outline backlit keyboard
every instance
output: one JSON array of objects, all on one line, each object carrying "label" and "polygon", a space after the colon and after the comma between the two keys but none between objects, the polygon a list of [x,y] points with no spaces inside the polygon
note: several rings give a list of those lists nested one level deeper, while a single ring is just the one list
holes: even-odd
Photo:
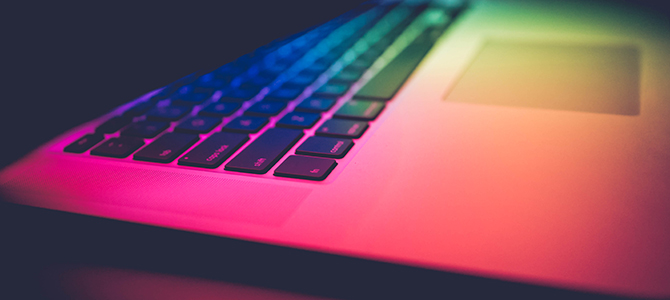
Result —
[{"label": "backlit keyboard", "polygon": [[444,7],[397,5],[380,5],[355,10],[317,27],[284,39],[275,41],[213,71],[192,74],[169,85],[122,111],[108,116],[99,126],[64,148],[64,152],[115,158],[131,158],[135,161],[170,164],[190,168],[202,168],[263,175],[275,167],[273,175],[310,180],[324,180],[364,134],[372,122],[378,119],[391,99],[441,34],[461,10],[462,6]]}]

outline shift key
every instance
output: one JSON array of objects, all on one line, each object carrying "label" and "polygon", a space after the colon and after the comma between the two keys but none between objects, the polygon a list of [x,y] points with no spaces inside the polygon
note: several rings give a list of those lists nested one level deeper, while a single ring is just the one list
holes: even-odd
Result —
[{"label": "shift key", "polygon": [[260,174],[264,174],[303,136],[303,132],[299,130],[280,128],[270,128],[244,149],[225,166],[226,170],[243,172]]}]

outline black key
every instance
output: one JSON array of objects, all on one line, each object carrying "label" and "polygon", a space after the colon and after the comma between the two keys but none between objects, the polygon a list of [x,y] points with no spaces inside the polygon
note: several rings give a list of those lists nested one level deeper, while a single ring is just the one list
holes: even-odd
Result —
[{"label": "black key", "polygon": [[116,138],[112,138],[104,142],[97,147],[91,150],[91,155],[106,156],[111,157],[122,158],[126,157],[139,148],[144,145],[144,141],[140,138],[123,136]]},{"label": "black key", "polygon": [[276,101],[289,101],[293,100],[299,96],[303,92],[303,88],[289,88],[283,87],[281,88],[276,90],[268,94],[265,98],[265,100]]},{"label": "black key", "polygon": [[298,112],[290,112],[283,117],[277,122],[277,126],[292,128],[301,129],[305,129],[310,128],[315,125],[320,118],[319,114],[312,113]]},{"label": "black key", "polygon": [[156,107],[150,110],[147,114],[147,119],[154,121],[175,121],[183,117],[190,112],[191,108],[186,106],[166,106],[164,107]]},{"label": "black key", "polygon": [[304,71],[313,74],[320,74],[326,71],[330,66],[330,64],[318,63],[315,62],[315,63],[304,69]]},{"label": "black key", "polygon": [[344,53],[351,48],[351,47],[350,43],[349,46],[346,41],[345,43],[341,43],[341,44],[333,48],[329,51],[328,55],[341,57],[342,55],[343,57]]},{"label": "black key", "polygon": [[358,120],[374,120],[384,108],[385,106],[384,102],[375,101],[353,100],[349,100],[335,112],[334,117],[339,118],[351,119]]},{"label": "black key", "polygon": [[201,133],[205,133],[210,131],[219,124],[221,123],[221,119],[219,118],[196,116],[188,119],[179,124],[175,129],[175,131],[196,134]]},{"label": "black key", "polygon": [[381,70],[356,93],[355,97],[360,98],[386,100],[390,100],[400,88],[433,45],[429,42],[414,42],[406,48]]},{"label": "black key", "polygon": [[252,90],[256,91],[256,90],[260,91],[265,85],[258,84],[254,82],[250,81],[249,81],[241,83],[238,87],[239,89],[248,90]]},{"label": "black key", "polygon": [[368,122],[359,121],[336,119],[330,119],[325,122],[316,130],[315,134],[322,136],[326,136],[348,138],[359,138],[368,127]]},{"label": "black key", "polygon": [[102,124],[95,129],[96,133],[111,133],[115,132],[119,130],[130,123],[132,120],[128,118],[118,117],[113,117]]},{"label": "black key", "polygon": [[296,154],[327,157],[334,158],[340,158],[344,157],[354,144],[352,140],[350,139],[333,138],[329,137],[311,136],[296,149]]},{"label": "black key", "polygon": [[291,155],[275,170],[274,175],[279,176],[304,179],[320,181],[325,179],[337,165],[337,161],[330,159]]},{"label": "black key", "polygon": [[375,60],[363,58],[364,57],[359,57],[348,65],[350,67],[358,69],[367,69],[373,64]]},{"label": "black key", "polygon": [[316,60],[316,63],[331,64],[338,60],[347,49],[341,49],[337,48],[339,49],[333,50],[320,58]]},{"label": "black key", "polygon": [[198,87],[203,87],[215,89],[223,88],[229,82],[223,78],[217,78],[217,77],[214,73],[210,73],[208,74],[202,75],[196,83],[197,88]]},{"label": "black key", "polygon": [[178,164],[198,167],[211,168],[216,168],[248,140],[248,136],[244,134],[223,132],[219,132],[213,134],[208,138],[179,159]]},{"label": "black key", "polygon": [[245,133],[253,133],[257,132],[264,126],[268,123],[268,118],[249,116],[241,116],[234,119],[224,126],[223,130],[227,131]]},{"label": "black key", "polygon": [[239,89],[228,91],[218,102],[243,102],[251,99],[259,93],[260,89],[256,88],[252,88],[248,89]]},{"label": "black key", "polygon": [[315,91],[313,95],[317,97],[339,97],[345,94],[349,90],[349,85],[340,83],[330,83],[330,82],[323,85]]},{"label": "black key", "polygon": [[291,62],[287,60],[287,61],[269,66],[260,73],[266,73],[270,76],[274,74],[276,76],[281,73],[288,69],[290,66]]},{"label": "black key", "polygon": [[150,101],[145,101],[137,104],[131,108],[124,112],[123,116],[129,118],[142,115],[155,105],[154,104],[154,103]]},{"label": "black key", "polygon": [[227,64],[214,71],[213,73],[216,78],[228,81],[232,80],[235,77],[243,73],[246,69],[239,66],[235,66],[235,65],[231,63],[232,64]]},{"label": "black key", "polygon": [[216,102],[210,104],[199,112],[199,115],[214,117],[221,118],[232,114],[236,111],[241,107],[241,103],[229,102]]},{"label": "black key", "polygon": [[121,135],[132,136],[146,138],[152,138],[169,127],[169,123],[165,122],[147,121],[140,121],[132,124],[127,128],[121,132]]},{"label": "black key", "polygon": [[319,66],[329,66],[333,64],[339,57],[340,56],[332,55],[327,55],[317,59],[314,63],[314,65]]},{"label": "black key", "polygon": [[104,136],[101,134],[88,134],[79,139],[66,147],[64,149],[65,152],[78,153],[82,153],[86,151],[90,148],[104,139]]},{"label": "black key", "polygon": [[224,169],[228,170],[261,174],[265,173],[303,136],[303,132],[299,130],[280,128],[270,128],[244,149],[227,164]]},{"label": "black key", "polygon": [[165,99],[176,91],[181,87],[192,83],[200,76],[201,72],[196,72],[188,75],[168,85],[164,88],[151,99],[154,100],[161,100]]},{"label": "black key", "polygon": [[333,77],[333,78],[329,81],[334,82],[353,83],[359,80],[364,72],[365,71],[357,69],[351,68],[344,68],[343,70]]},{"label": "black key", "polygon": [[377,51],[383,51],[389,47],[394,41],[397,36],[396,33],[391,33],[389,34],[388,34],[384,37],[378,40],[371,48]]},{"label": "black key", "polygon": [[328,110],[335,104],[335,100],[331,99],[315,98],[307,98],[302,101],[295,109],[296,111],[313,112],[324,112]]},{"label": "black key", "polygon": [[[281,66],[281,70],[285,70],[287,69],[294,63],[299,59],[301,58],[305,51],[301,51],[302,50],[309,50],[307,49],[295,49],[294,47],[293,53],[290,55],[282,58],[276,61],[276,65]],[[275,67],[275,69],[280,69],[276,67]]]},{"label": "black key", "polygon": [[181,87],[178,91],[171,95],[171,99],[173,99],[173,104],[176,102],[182,102],[187,104],[191,106],[202,102],[210,97],[217,89],[216,87],[211,87],[193,84],[187,86]]},{"label": "black key", "polygon": [[200,93],[196,93],[194,92],[189,94],[183,95],[179,95],[173,99],[171,103],[174,105],[183,106],[193,106],[199,104],[210,98],[212,94],[210,92]]},{"label": "black key", "polygon": [[250,100],[253,96],[248,98],[243,98],[227,96],[222,96],[218,101],[218,102],[225,103],[242,103],[242,102]]},{"label": "black key", "polygon": [[168,163],[172,161],[188,148],[198,141],[198,135],[182,133],[166,133],[155,140],[150,144],[139,151],[132,157],[136,160],[139,160],[163,163]]},{"label": "black key", "polygon": [[271,102],[262,101],[256,103],[249,108],[245,111],[245,115],[262,116],[267,117],[276,115],[282,111],[286,107],[286,103],[282,102]]},{"label": "black key", "polygon": [[374,48],[371,48],[359,56],[359,58],[370,60],[376,60],[383,52],[383,50]]},{"label": "black key", "polygon": [[296,87],[303,88],[307,86],[312,84],[317,78],[319,76],[312,74],[307,74],[299,73],[299,74],[291,79],[285,83],[284,84],[283,86],[290,87]]},{"label": "black key", "polygon": [[276,78],[276,75],[272,74],[268,74],[262,72],[262,73],[258,74],[251,78],[241,84],[239,88],[241,89],[252,88],[262,88],[268,85],[273,82]]}]

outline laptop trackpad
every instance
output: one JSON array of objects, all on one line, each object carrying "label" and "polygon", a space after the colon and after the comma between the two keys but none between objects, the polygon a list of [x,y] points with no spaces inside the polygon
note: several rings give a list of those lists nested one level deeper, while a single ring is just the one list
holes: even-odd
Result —
[{"label": "laptop trackpad", "polygon": [[639,59],[637,49],[631,46],[611,46],[526,42],[517,42],[497,40],[487,41],[480,52],[452,90],[447,95],[446,100],[455,102],[578,111],[627,115],[638,115],[640,110],[639,97]]}]

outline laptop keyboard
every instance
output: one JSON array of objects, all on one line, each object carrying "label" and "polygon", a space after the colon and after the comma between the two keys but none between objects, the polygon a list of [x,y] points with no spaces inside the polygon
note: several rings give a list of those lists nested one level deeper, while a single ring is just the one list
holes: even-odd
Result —
[{"label": "laptop keyboard", "polygon": [[462,6],[440,7],[397,5],[381,5],[355,10],[317,27],[262,47],[249,54],[210,72],[192,74],[173,83],[146,99],[107,119],[94,130],[64,148],[65,152],[90,155],[166,164],[176,161],[179,166],[256,174],[265,174],[281,161],[272,175],[310,180],[324,180],[370,126],[384,111],[387,104],[428,51],[436,39],[448,26],[461,10]]}]

